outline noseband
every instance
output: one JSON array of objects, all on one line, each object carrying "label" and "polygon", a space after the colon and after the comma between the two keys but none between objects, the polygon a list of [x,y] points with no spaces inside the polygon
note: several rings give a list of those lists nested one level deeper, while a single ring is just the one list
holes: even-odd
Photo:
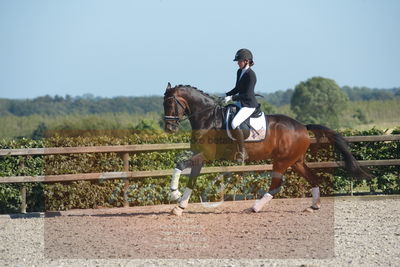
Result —
[{"label": "noseband", "polygon": [[173,98],[173,99],[175,103],[175,116],[164,116],[164,120],[167,121],[171,121],[177,125],[179,125],[179,124],[181,120],[179,116],[179,107],[181,107],[183,109],[186,116],[190,116],[189,115],[185,106],[173,95],[173,96],[167,98],[166,100]]}]

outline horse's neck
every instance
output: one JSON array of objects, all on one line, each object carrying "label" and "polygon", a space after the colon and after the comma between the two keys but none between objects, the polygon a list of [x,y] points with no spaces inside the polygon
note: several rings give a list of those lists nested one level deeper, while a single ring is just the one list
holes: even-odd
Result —
[{"label": "horse's neck", "polygon": [[188,94],[186,99],[189,104],[190,108],[190,118],[189,118],[192,128],[192,129],[196,130],[200,129],[204,130],[213,128],[219,120],[219,116],[216,114],[219,109],[216,104],[214,100],[207,96],[203,95],[199,92],[195,92],[190,95],[190,98]]}]

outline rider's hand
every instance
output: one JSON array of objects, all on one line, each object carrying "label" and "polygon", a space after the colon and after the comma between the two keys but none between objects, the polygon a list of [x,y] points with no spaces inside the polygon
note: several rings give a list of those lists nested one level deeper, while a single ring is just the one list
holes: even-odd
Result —
[{"label": "rider's hand", "polygon": [[226,96],[224,99],[225,103],[226,103],[232,100],[232,96]]}]

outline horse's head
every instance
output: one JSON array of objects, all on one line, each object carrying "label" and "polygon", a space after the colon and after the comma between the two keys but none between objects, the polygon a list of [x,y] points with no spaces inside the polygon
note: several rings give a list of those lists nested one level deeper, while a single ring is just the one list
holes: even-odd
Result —
[{"label": "horse's head", "polygon": [[182,90],[179,90],[180,87],[176,87],[172,88],[170,83],[168,83],[164,96],[164,103],[163,101],[164,110],[165,132],[177,132],[179,127],[180,122],[187,113],[188,111],[188,105],[187,101],[183,98],[182,94]]}]

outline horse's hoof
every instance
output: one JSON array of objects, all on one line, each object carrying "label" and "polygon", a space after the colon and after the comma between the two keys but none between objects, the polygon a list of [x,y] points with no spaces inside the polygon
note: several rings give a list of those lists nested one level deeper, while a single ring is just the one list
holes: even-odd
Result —
[{"label": "horse's hoof", "polygon": [[252,212],[257,213],[262,209],[264,205],[263,204],[263,203],[256,202],[252,207],[251,210]]},{"label": "horse's hoof", "polygon": [[175,206],[171,212],[172,215],[181,216],[183,212],[183,209],[178,206],[176,206],[176,208]]},{"label": "horse's hoof", "polygon": [[313,208],[312,210],[311,207],[309,207],[305,209],[304,208],[303,212],[312,213],[314,212]]},{"label": "horse's hoof", "polygon": [[305,212],[312,213],[317,210],[319,210],[319,207],[309,206],[311,207],[309,207],[302,211]]},{"label": "horse's hoof", "polygon": [[316,210],[320,209],[321,205],[321,203],[320,199],[317,200],[312,202],[312,204],[310,208],[314,209],[312,210]]},{"label": "horse's hoof", "polygon": [[254,213],[254,210],[251,208],[247,208],[241,211],[243,212],[240,213],[249,214]]},{"label": "horse's hoof", "polygon": [[321,206],[322,205],[313,205],[309,207],[314,210],[319,210]]}]

